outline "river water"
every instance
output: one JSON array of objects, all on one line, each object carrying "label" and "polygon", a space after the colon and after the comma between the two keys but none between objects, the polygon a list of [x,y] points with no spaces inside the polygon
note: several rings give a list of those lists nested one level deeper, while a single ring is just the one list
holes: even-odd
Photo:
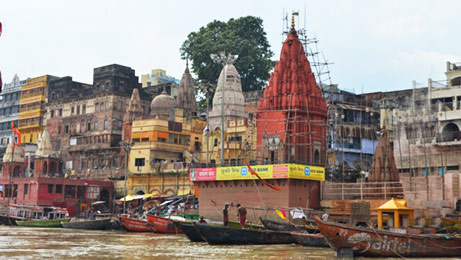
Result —
[{"label": "river water", "polygon": [[[265,245],[231,246],[211,246],[205,243],[192,243],[183,235],[169,235],[150,233],[130,233],[122,231],[90,231],[63,229],[15,227],[0,226],[0,259],[126,259],[250,259],[336,259],[335,252],[328,248],[303,247],[298,245]],[[399,258],[386,258],[390,260]]]}]

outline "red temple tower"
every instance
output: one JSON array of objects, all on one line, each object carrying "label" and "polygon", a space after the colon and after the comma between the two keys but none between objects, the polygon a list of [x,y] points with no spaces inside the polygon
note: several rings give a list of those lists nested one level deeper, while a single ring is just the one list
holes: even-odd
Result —
[{"label": "red temple tower", "polygon": [[263,94],[258,103],[257,122],[257,132],[258,158],[271,163],[288,162],[324,166],[326,159],[326,139],[327,107],[320,88],[318,87],[302,44],[299,39],[292,20],[292,27],[282,47],[280,59],[277,63]]}]

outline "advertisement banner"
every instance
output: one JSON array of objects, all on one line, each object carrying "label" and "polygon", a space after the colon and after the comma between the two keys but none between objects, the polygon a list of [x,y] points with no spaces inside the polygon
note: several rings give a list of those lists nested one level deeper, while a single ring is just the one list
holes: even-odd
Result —
[{"label": "advertisement banner", "polygon": [[325,179],[325,171],[323,167],[311,166],[295,164],[290,164],[289,167],[289,178],[298,179],[316,180],[320,181],[324,181]]},{"label": "advertisement banner", "polygon": [[216,180],[216,169],[218,168],[193,168],[191,169],[190,170],[190,181],[211,181]]},{"label": "advertisement banner", "polygon": [[[217,168],[216,180],[246,180],[257,179],[257,177],[251,174],[246,166],[238,166],[236,167],[221,167]],[[273,165],[257,165],[252,167],[252,169],[257,172],[260,177],[264,179],[273,179]]]},{"label": "advertisement banner", "polygon": [[[257,172],[262,179],[287,179],[285,178],[325,181],[325,171],[323,167],[311,166],[295,164],[279,164],[275,165],[259,165],[251,166],[253,170]],[[218,180],[222,181],[229,180],[246,180],[257,179],[257,177],[251,174],[246,166],[237,166],[233,167],[202,168],[195,168],[190,170],[190,181],[211,181]]]}]

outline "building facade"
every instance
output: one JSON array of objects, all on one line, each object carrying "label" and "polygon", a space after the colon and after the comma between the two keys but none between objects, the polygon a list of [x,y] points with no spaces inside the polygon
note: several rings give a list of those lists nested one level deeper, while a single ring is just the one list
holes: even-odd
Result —
[{"label": "building facade", "polygon": [[15,75],[11,83],[6,83],[3,85],[3,89],[0,95],[0,159],[6,150],[7,145],[11,142],[11,122],[14,122],[15,127],[19,126],[18,125],[18,120],[21,90],[22,85],[24,85],[26,81],[24,80],[21,81],[17,75]]},{"label": "building facade", "polygon": [[[75,82],[69,76],[49,82],[49,101],[47,106],[46,123],[53,144],[60,153],[60,157],[63,161],[64,172],[73,175],[94,179],[120,179],[124,174],[126,156],[119,143],[122,139],[122,133],[123,117],[126,111],[133,89],[141,89],[134,71],[128,67],[114,64],[94,69],[93,85]],[[145,94],[138,105],[142,109],[142,113],[148,113],[149,100]]]},{"label": "building facade", "polygon": [[18,128],[21,133],[22,143],[37,144],[40,135],[43,131],[44,126],[45,108],[47,101],[47,97],[48,91],[47,87],[50,81],[58,78],[56,77],[48,75],[44,75],[36,78],[28,78],[25,83],[21,88],[21,95],[18,122]]},{"label": "building facade", "polygon": [[171,91],[169,91],[169,94],[176,100],[178,96],[180,80],[177,79],[171,76],[167,75],[165,70],[161,69],[154,69],[148,74],[142,74],[141,76],[141,80],[142,88],[147,88],[165,84],[170,84],[171,86]]}]

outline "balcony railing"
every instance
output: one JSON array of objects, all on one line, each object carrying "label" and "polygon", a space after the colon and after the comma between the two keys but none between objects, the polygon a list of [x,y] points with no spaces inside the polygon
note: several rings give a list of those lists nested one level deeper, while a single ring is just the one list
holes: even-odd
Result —
[{"label": "balcony railing", "polygon": [[403,185],[399,182],[371,182],[349,183],[322,182],[322,200],[353,200],[376,199],[386,199],[403,197],[404,191]]},{"label": "balcony railing", "polygon": [[454,132],[450,132],[437,134],[436,141],[439,142],[448,142],[457,141],[461,141],[461,131],[452,131]]}]

